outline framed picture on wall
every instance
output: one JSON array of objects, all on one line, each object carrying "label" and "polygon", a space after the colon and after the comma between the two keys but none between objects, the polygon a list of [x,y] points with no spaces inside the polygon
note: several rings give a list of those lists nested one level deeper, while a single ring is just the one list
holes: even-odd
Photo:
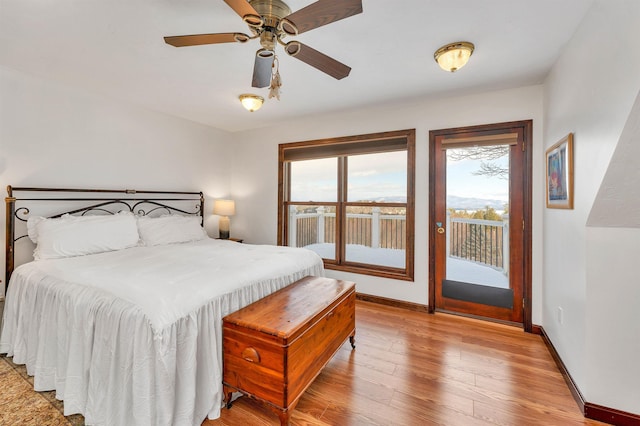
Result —
[{"label": "framed picture on wall", "polygon": [[573,134],[569,133],[558,142],[546,150],[546,204],[547,208],[569,209],[573,209]]}]

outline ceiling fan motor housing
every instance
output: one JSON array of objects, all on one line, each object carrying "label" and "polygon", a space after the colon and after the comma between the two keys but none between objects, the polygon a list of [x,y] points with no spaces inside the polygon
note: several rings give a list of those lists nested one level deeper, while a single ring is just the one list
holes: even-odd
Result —
[{"label": "ceiling fan motor housing", "polygon": [[279,39],[285,36],[287,33],[282,31],[281,24],[282,19],[291,14],[291,11],[287,4],[279,0],[251,0],[250,4],[260,16],[260,24],[254,23],[252,15],[244,17],[245,21],[249,25],[250,29],[255,35],[260,37],[260,43],[263,49],[273,52]]},{"label": "ceiling fan motor housing", "polygon": [[[265,19],[265,25],[270,26],[277,27],[278,21],[291,14],[291,11],[287,4],[286,4],[280,0],[252,0],[248,3]],[[271,20],[271,23],[266,21]]]}]

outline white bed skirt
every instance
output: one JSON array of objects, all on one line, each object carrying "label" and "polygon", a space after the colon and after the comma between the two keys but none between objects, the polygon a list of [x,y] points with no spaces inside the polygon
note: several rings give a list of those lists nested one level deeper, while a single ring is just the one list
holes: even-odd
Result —
[{"label": "white bed skirt", "polygon": [[[64,400],[64,415],[82,413],[88,425],[200,425],[207,416],[213,419],[219,417],[222,403],[222,317],[308,275],[324,275],[322,261],[315,255],[305,254],[306,258],[300,267],[285,274],[260,280],[250,279],[237,288],[203,301],[199,306],[159,330],[139,305],[114,295],[105,289],[60,280],[33,266],[24,265],[14,271],[7,295],[0,346],[0,353],[7,353],[16,364],[26,364],[28,374],[34,376],[34,387],[36,391],[55,390],[57,398]],[[280,249],[275,257],[284,256]],[[257,246],[241,248],[254,250]]]}]

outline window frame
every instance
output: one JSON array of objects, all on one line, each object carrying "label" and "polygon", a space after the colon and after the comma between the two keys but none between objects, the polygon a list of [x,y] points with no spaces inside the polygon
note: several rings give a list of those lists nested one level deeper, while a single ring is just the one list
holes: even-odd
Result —
[{"label": "window frame", "polygon": [[[415,128],[395,131],[279,144],[278,167],[278,245],[288,245],[288,221],[290,205],[329,206],[336,205],[336,223],[335,260],[323,259],[326,269],[376,276],[409,281],[414,281],[415,225]],[[354,262],[345,260],[345,221],[347,208],[354,206],[377,207],[406,207],[405,268],[399,268]],[[406,203],[352,202],[347,201],[348,174],[346,157],[359,154],[373,154],[392,151],[407,151],[407,186]],[[318,158],[336,158],[338,162],[337,172],[338,176],[337,202],[290,201],[290,165],[292,161]]]}]

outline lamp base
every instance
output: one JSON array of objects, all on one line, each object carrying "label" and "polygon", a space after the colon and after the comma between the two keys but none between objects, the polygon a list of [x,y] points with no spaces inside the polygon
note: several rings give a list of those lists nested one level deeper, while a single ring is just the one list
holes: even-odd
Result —
[{"label": "lamp base", "polygon": [[222,239],[228,239],[229,237],[230,221],[228,217],[226,216],[222,216],[219,220],[219,238]]}]

